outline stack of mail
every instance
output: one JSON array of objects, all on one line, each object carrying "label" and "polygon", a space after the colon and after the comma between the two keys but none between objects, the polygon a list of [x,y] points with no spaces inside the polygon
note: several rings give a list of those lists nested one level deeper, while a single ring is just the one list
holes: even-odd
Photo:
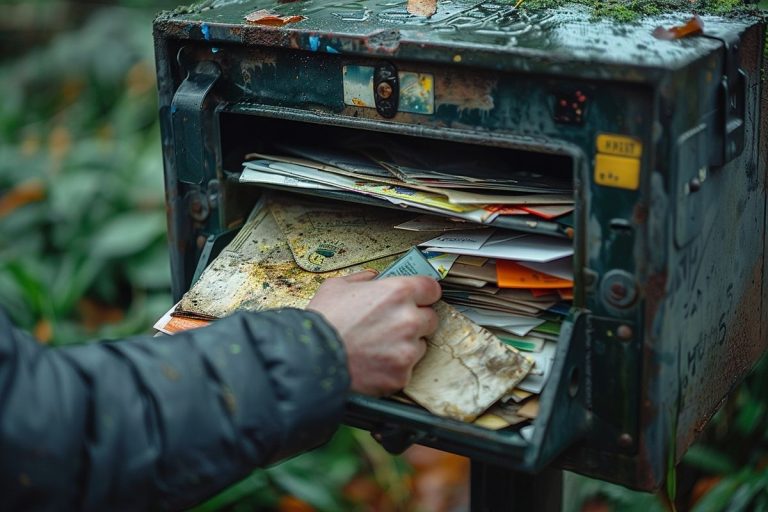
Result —
[{"label": "stack of mail", "polygon": [[485,162],[479,157],[469,162],[464,161],[414,162],[425,167],[417,168],[405,164],[415,165],[401,155],[391,154],[380,157],[362,153],[294,145],[283,149],[281,154],[250,153],[243,167],[239,182],[319,192],[326,191],[340,191],[371,197],[397,205],[450,216],[480,223],[490,223],[500,217],[516,216],[562,223],[564,230],[569,226],[568,216],[573,210],[573,195],[570,185],[558,180],[545,179],[536,173],[512,171],[499,162]]},{"label": "stack of mail", "polygon": [[[497,160],[481,152],[459,160],[452,154],[422,156],[412,148],[400,153],[392,147],[362,148],[354,152],[296,145],[248,155],[239,182],[307,194],[403,208],[379,208],[285,193],[263,196],[242,231],[205,271],[174,311],[156,324],[162,331],[199,325],[178,319],[215,319],[239,310],[258,310],[285,306],[304,307],[325,279],[367,268],[382,270],[382,276],[424,274],[441,281],[444,299],[434,306],[441,320],[438,330],[428,341],[428,353],[414,370],[413,379],[398,399],[414,402],[433,413],[495,429],[511,426],[523,427],[538,413],[538,398],[550,374],[562,320],[569,311],[573,293],[572,240],[563,235],[572,234],[573,193],[570,182],[514,169],[508,159]],[[560,237],[532,234],[536,225],[557,224]],[[528,232],[502,229],[516,223],[498,221],[523,218]]]},{"label": "stack of mail", "polygon": [[[540,393],[548,379],[556,351],[556,345],[562,321],[570,309],[573,296],[573,246],[567,240],[485,227],[475,225],[475,229],[447,230],[442,234],[418,245],[429,262],[439,261],[443,299],[472,321],[486,328],[502,341],[521,351],[535,363],[531,372],[507,398],[515,404]],[[401,229],[435,228],[441,223],[422,217],[397,226]]]},{"label": "stack of mail", "polygon": [[[429,275],[438,279],[446,272],[452,258],[427,258],[414,246],[426,238],[434,238],[440,231],[415,231],[394,228],[412,221],[410,213],[331,201],[282,195],[259,201],[242,230],[212,263],[182,299],[177,308],[156,326],[161,330],[200,326],[199,320],[220,318],[239,310],[259,310],[283,307],[305,307],[324,279],[369,268],[381,270],[380,278],[396,275]],[[439,317],[439,328],[428,340],[427,354],[414,370],[412,382],[404,391],[409,398],[433,413],[463,421],[473,421],[501,399],[514,393],[516,388],[532,371],[534,362],[444,302],[434,305]]]}]

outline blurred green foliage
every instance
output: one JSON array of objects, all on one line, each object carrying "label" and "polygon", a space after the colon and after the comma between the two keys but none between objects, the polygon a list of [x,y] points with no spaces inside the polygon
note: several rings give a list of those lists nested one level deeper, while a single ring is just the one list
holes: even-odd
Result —
[{"label": "blurred green foliage", "polygon": [[[69,343],[95,336],[120,336],[146,329],[169,306],[169,272],[165,233],[164,197],[157,117],[151,30],[153,3],[132,1],[94,9],[78,28],[53,31],[44,43],[0,64],[0,173],[0,303],[17,323],[53,343]],[[24,5],[25,9],[81,11],[64,1],[40,1]],[[0,9],[15,12],[19,4],[4,4]],[[127,8],[123,5],[143,4],[145,9]]]},{"label": "blurred green foliage", "polygon": [[[21,328],[33,331],[41,340],[55,345],[80,342],[93,338],[114,338],[146,331],[171,304],[162,165],[153,54],[152,18],[159,9],[177,7],[179,1],[122,0],[95,5],[59,0],[37,0],[33,2],[0,3],[0,18],[15,17],[17,24],[9,28],[0,23],[0,98],[0,244],[0,305]],[[408,470],[402,460],[388,456],[368,434],[343,428],[326,447],[264,471],[258,471],[197,509],[202,511],[282,509],[287,493],[323,511],[356,510],[355,500],[344,494],[344,486],[362,471],[377,489],[387,489],[390,499],[404,499],[403,479]]]}]

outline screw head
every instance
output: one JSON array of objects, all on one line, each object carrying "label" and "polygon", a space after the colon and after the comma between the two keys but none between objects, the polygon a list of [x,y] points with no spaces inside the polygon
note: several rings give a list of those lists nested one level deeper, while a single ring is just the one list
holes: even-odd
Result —
[{"label": "screw head", "polygon": [[628,340],[632,338],[633,332],[631,328],[627,325],[623,325],[619,326],[616,333],[619,338],[623,340]]},{"label": "screw head", "polygon": [[619,436],[618,441],[618,445],[623,448],[626,449],[631,448],[634,442],[634,441],[631,435],[627,433],[623,433]]},{"label": "screw head", "polygon": [[700,179],[697,177],[695,177],[690,180],[689,184],[689,188],[692,194],[700,190],[702,185]]},{"label": "screw head", "polygon": [[624,284],[620,282],[613,282],[610,287],[610,291],[612,295],[616,300],[620,300],[626,297],[627,293],[627,290]]}]

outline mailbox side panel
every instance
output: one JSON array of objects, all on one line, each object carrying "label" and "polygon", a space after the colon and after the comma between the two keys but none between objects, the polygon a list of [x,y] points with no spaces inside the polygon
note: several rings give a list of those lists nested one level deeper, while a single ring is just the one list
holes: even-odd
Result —
[{"label": "mailbox side panel", "polygon": [[[679,74],[660,88],[660,118],[669,144],[658,153],[668,155],[671,173],[658,173],[653,177],[649,252],[652,270],[646,283],[646,324],[643,421],[638,473],[639,487],[654,488],[691,445],[730,391],[740,382],[766,348],[763,319],[766,208],[765,173],[759,171],[760,140],[766,137],[760,130],[760,68],[764,27],[756,24],[741,34],[739,66],[746,74],[743,153],[722,167],[711,165],[712,146],[717,144],[718,91],[719,79],[707,84],[707,77],[722,77],[727,66],[725,50],[712,59],[703,60],[698,68],[699,81],[680,80]],[[696,83],[704,83],[694,98],[690,85]]]}]

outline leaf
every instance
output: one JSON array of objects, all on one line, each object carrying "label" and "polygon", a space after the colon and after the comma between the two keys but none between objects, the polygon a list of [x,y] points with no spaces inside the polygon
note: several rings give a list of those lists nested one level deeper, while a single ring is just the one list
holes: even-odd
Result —
[{"label": "leaf", "polygon": [[667,512],[660,499],[655,495],[642,492],[633,491],[621,486],[571,473],[565,471],[564,478],[564,493],[563,508],[564,512],[578,512],[581,506],[592,498],[598,496],[602,497],[612,505],[611,510],[623,512]]},{"label": "leaf", "polygon": [[751,512],[757,509],[752,505],[755,498],[761,491],[765,493],[768,482],[768,472],[758,472],[750,475],[740,487],[736,491],[731,500],[728,508],[730,512]]},{"label": "leaf", "polygon": [[92,254],[96,257],[107,259],[132,255],[144,251],[151,243],[164,235],[166,228],[166,223],[164,214],[160,212],[131,212],[122,214],[103,225],[93,238],[93,244],[91,248]]},{"label": "leaf", "polygon": [[155,243],[145,252],[137,255],[129,260],[126,264],[126,275],[133,285],[139,287],[147,289],[169,289],[171,279],[170,270],[170,263],[168,249],[166,243]]},{"label": "leaf", "polygon": [[687,464],[709,474],[720,475],[730,474],[736,471],[737,467],[733,463],[727,455],[717,450],[716,448],[702,444],[694,444],[684,456],[683,461]]},{"label": "leaf", "polygon": [[694,506],[690,512],[718,512],[726,510],[728,504],[731,500],[735,492],[749,474],[749,470],[743,470],[739,473],[725,478],[698,502]]},{"label": "leaf", "polygon": [[766,408],[766,404],[762,402],[754,400],[747,393],[748,399],[744,401],[736,418],[735,427],[742,435],[748,436],[755,432],[757,429],[762,427],[762,422],[765,417]]},{"label": "leaf", "polygon": [[319,473],[312,478],[308,475],[294,472],[290,464],[284,463],[273,467],[268,470],[269,475],[280,488],[325,512],[334,512],[345,509],[345,505],[338,492],[334,493],[334,489],[323,479]]},{"label": "leaf", "polygon": [[[277,505],[278,499],[278,495],[272,487],[264,470],[258,470],[239,482],[231,486],[221,493],[205,502],[189,510],[189,512],[212,512],[224,510],[239,502],[243,501],[247,498],[252,498],[248,501],[254,502],[252,510],[272,510]],[[258,500],[253,498],[258,496]]]},{"label": "leaf", "polygon": [[6,193],[0,196],[0,217],[7,216],[19,208],[30,203],[38,202],[44,199],[45,195],[45,190],[41,181],[34,179],[28,181],[22,182]]}]

